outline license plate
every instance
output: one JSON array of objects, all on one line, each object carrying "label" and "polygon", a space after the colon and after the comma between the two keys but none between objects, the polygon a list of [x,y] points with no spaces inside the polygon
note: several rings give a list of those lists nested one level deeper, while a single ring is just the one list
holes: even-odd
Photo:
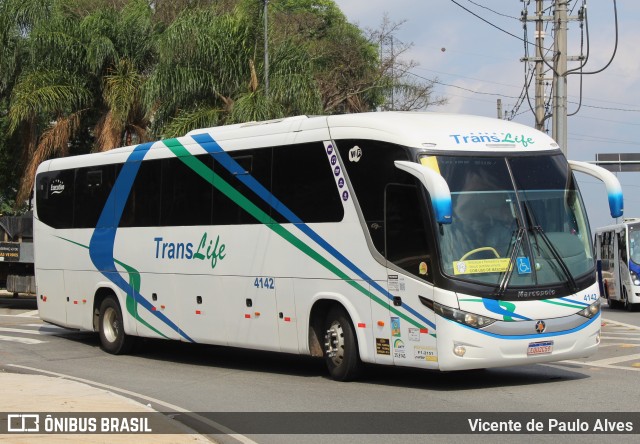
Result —
[{"label": "license plate", "polygon": [[553,347],[553,341],[544,341],[542,342],[537,342],[529,343],[527,351],[527,355],[530,356],[535,355],[548,354],[552,353]]}]

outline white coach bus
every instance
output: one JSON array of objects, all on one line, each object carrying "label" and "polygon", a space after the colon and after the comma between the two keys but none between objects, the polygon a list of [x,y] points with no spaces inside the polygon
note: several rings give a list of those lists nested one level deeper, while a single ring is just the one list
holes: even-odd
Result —
[{"label": "white coach bus", "polygon": [[587,356],[597,350],[600,330],[598,288],[589,226],[572,170],[588,173],[606,182],[613,217],[622,213],[621,186],[610,172],[589,164],[567,161],[554,141],[542,133],[515,123],[480,117],[418,113],[369,113],[316,117],[298,117],[196,130],[185,136],[100,153],[45,161],[36,172],[35,257],[39,313],[43,320],[64,327],[98,332],[104,351],[126,353],[137,336],[304,354],[324,358],[333,379],[346,380],[357,377],[363,362],[444,370],[470,369],[545,362]]},{"label": "white coach bus", "polygon": [[597,261],[598,277],[602,296],[606,298],[610,307],[622,307],[632,312],[640,303],[640,218],[629,218],[618,224],[606,226],[596,229],[595,240],[595,246]]}]

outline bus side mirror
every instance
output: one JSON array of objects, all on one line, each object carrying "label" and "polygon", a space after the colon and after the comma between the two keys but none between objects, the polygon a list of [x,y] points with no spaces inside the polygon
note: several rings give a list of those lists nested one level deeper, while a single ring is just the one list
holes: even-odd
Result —
[{"label": "bus side mirror", "polygon": [[394,161],[395,166],[400,169],[407,172],[418,179],[430,194],[431,199],[437,222],[443,224],[452,224],[452,209],[451,192],[444,178],[439,174],[433,170],[418,163],[405,161]]},{"label": "bus side mirror", "polygon": [[615,218],[623,216],[623,195],[621,185],[616,176],[609,171],[601,167],[589,163],[569,160],[568,162],[572,170],[587,174],[598,179],[604,183],[607,191],[611,217]]}]

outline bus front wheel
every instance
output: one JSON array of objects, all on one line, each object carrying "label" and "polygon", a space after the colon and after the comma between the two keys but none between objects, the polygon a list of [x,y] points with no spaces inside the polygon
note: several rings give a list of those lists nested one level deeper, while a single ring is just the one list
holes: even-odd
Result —
[{"label": "bus front wheel", "polygon": [[120,307],[115,297],[110,296],[103,300],[100,306],[99,317],[99,334],[102,348],[107,352],[113,354],[125,354],[129,352],[133,346],[134,338],[125,334],[124,330],[123,319]]},{"label": "bus front wheel", "polygon": [[355,379],[360,375],[362,368],[362,363],[359,356],[358,347],[354,328],[346,311],[340,307],[333,307],[328,314],[325,323],[325,336],[324,353],[325,361],[331,377],[335,380],[342,381],[346,381]]},{"label": "bus front wheel", "polygon": [[630,303],[628,293],[625,286],[625,288],[623,288],[624,306],[625,309],[629,312],[633,312],[635,308],[635,304]]}]

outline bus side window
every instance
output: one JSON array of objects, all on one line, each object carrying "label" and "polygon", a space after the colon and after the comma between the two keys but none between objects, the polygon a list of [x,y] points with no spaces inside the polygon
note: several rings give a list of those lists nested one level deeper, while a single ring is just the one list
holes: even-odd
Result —
[{"label": "bus side window", "polygon": [[620,260],[622,260],[625,264],[628,263],[627,256],[626,234],[625,231],[621,231],[623,232],[619,233],[618,244],[619,254]]},{"label": "bus side window", "polygon": [[169,158],[161,160],[162,176],[160,212],[160,226],[185,226],[210,225],[212,221],[212,206],[213,194],[212,187],[208,180],[213,181],[213,159],[208,155],[201,155],[196,157],[204,166],[206,179],[197,174],[179,158]]},{"label": "bus side window", "polygon": [[106,203],[115,181],[115,176],[116,166],[112,164],[94,167],[84,168],[80,168],[76,170],[75,184],[75,203],[73,228],[94,228],[104,210],[113,212],[113,208],[105,208]]},{"label": "bus side window", "polygon": [[[275,147],[273,151],[273,179],[272,191],[275,197],[289,210],[305,223],[338,222],[344,218],[344,209],[333,173],[334,169],[327,160],[327,156],[323,143],[319,142]],[[280,223],[289,221],[277,210],[271,216]]]},{"label": "bus side window", "polygon": [[397,184],[388,184],[385,191],[385,248],[387,260],[412,274],[428,281],[432,282],[431,269],[431,262],[426,234],[426,225],[422,215],[419,195],[416,186]]},{"label": "bus side window", "polygon": [[36,181],[38,187],[36,193],[37,216],[39,220],[51,227],[58,229],[72,228],[73,223],[74,181],[75,170],[71,170],[54,171],[39,174]]},{"label": "bus side window", "polygon": [[[213,169],[215,173],[214,181],[225,182],[231,186],[238,194],[244,197],[236,201],[234,195],[228,196],[225,192],[226,187],[213,189],[213,225],[257,224],[261,222],[246,210],[244,202],[249,201],[265,213],[270,214],[270,206],[255,194],[241,179],[245,176],[250,176],[267,190],[271,188],[271,148],[261,148],[255,149],[241,150],[237,152],[223,153],[214,155]],[[233,173],[229,172],[226,167],[229,163],[225,161],[225,157],[231,157],[238,168],[240,172]]]},{"label": "bus side window", "polygon": [[384,197],[387,184],[413,183],[412,177],[394,166],[394,160],[408,160],[409,156],[405,148],[392,144],[373,140],[353,139],[337,140],[337,147],[358,202],[373,245],[380,254],[385,256],[384,245]]},{"label": "bus side window", "polygon": [[157,227],[160,223],[161,187],[162,180],[161,179],[162,161],[159,159],[141,162],[134,183],[130,192],[119,223],[119,227]]}]

